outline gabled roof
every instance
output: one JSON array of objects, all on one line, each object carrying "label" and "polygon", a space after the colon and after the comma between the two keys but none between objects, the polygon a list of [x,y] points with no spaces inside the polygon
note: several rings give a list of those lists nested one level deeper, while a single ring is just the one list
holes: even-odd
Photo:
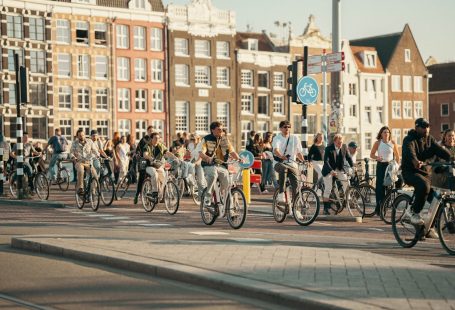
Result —
[{"label": "gabled roof", "polygon": [[[109,7],[120,8],[128,8],[128,4],[131,0],[96,0],[96,5],[99,6]],[[148,0],[152,7],[152,10],[156,12],[164,12],[164,6],[162,2],[162,0]],[[70,0],[53,0],[53,1],[70,3],[72,1]]]},{"label": "gabled roof", "polygon": [[387,68],[390,61],[401,37],[402,32],[390,34],[359,39],[354,40],[350,40],[350,46],[365,46],[372,47],[376,48],[379,57],[384,67]]},{"label": "gabled roof", "polygon": [[264,33],[241,32],[240,32],[236,32],[236,48],[243,49],[247,49],[247,46],[245,46],[245,41],[248,39],[257,39],[258,41],[258,49],[259,51],[263,51],[274,52],[275,50],[274,44],[273,44],[268,36]]},{"label": "gabled roof", "polygon": [[363,61],[361,57],[361,53],[367,51],[377,52],[375,48],[374,47],[358,46],[350,46],[355,61],[358,69],[359,70],[364,73],[384,73],[384,67],[383,69],[382,63],[379,57],[377,59],[376,66],[375,68],[367,67],[365,66]]},{"label": "gabled roof", "polygon": [[438,91],[451,90],[455,90],[455,61],[450,63],[444,63],[432,65],[427,67],[427,68],[432,75],[429,82],[429,91]]}]

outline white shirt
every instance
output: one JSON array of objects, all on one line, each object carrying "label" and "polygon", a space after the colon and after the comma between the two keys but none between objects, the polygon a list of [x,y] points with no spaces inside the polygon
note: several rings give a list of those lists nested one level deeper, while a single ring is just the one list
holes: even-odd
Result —
[{"label": "white shirt", "polygon": [[[272,148],[274,149],[278,149],[279,152],[283,155],[290,155],[290,159],[295,161],[296,159],[296,155],[303,152],[301,142],[296,135],[294,135],[290,134],[289,137],[284,137],[281,133],[278,133],[273,139],[272,144]],[[287,141],[288,139],[289,138],[289,142]],[[287,148],[286,146],[287,143]]]},{"label": "white shirt", "polygon": [[394,159],[393,158],[394,153],[393,150],[394,147],[392,142],[390,142],[386,143],[381,140],[380,140],[377,152],[378,156],[379,156],[383,159],[380,161],[385,162],[389,162]]}]

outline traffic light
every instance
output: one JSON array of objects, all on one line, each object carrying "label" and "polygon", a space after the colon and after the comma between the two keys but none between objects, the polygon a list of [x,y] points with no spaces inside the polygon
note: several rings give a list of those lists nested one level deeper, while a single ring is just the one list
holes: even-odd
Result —
[{"label": "traffic light", "polygon": [[29,69],[23,66],[20,66],[19,70],[19,74],[20,94],[20,102],[24,104],[29,103],[29,97],[28,93],[29,87]]},{"label": "traffic light", "polygon": [[287,80],[291,87],[292,88],[288,90],[288,96],[290,96],[292,101],[293,102],[297,102],[297,94],[296,90],[297,86],[297,71],[298,65],[297,67],[298,62],[297,61],[293,61],[291,65],[288,66],[289,75],[288,80]]}]

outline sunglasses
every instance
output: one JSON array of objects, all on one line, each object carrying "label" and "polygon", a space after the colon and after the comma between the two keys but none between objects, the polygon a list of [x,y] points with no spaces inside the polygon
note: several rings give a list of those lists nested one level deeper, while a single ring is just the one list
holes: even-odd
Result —
[{"label": "sunglasses", "polygon": [[291,126],[283,126],[282,128],[286,129],[291,128]]}]

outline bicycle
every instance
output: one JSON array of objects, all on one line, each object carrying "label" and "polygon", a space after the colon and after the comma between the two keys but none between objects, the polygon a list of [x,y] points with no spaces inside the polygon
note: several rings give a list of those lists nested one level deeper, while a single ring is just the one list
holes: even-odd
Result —
[{"label": "bicycle", "polygon": [[[49,194],[49,185],[48,180],[45,173],[37,169],[35,165],[31,160],[42,157],[41,153],[40,155],[28,157],[29,161],[29,166],[31,169],[31,173],[30,177],[32,182],[29,182],[27,174],[23,173],[23,185],[27,184],[24,189],[26,194],[31,195],[34,191],[41,200],[48,200]],[[16,171],[11,171],[9,178],[9,188],[10,192],[13,197],[17,197],[17,168]],[[33,187],[29,185],[33,183]],[[24,162],[24,167],[26,164]]]},{"label": "bicycle", "polygon": [[114,181],[112,177],[109,173],[109,169],[106,167],[112,159],[110,158],[100,158],[100,163],[101,165],[99,183],[101,200],[105,206],[110,206],[113,202],[116,193],[115,188]]},{"label": "bicycle", "polygon": [[[126,197],[130,198],[134,197],[135,191],[135,190],[130,188],[130,186],[137,178],[135,177],[136,171],[135,166],[131,165],[126,175],[119,181],[115,190],[115,196],[116,200],[120,200]],[[133,162],[135,162],[134,159]]]},{"label": "bicycle", "polygon": [[[145,180],[143,186],[141,193],[141,198],[143,207],[146,212],[151,212],[159,202],[164,200],[165,207],[167,211],[171,216],[177,213],[179,207],[180,197],[179,191],[176,184],[170,179],[169,175],[170,163],[164,163],[164,169],[165,177],[163,183],[157,182],[158,189],[158,193],[153,193],[153,189],[151,176],[148,172]],[[151,162],[151,165],[158,162]]]},{"label": "bicycle", "polygon": [[317,94],[317,93],[315,89],[313,89],[312,85],[308,83],[304,83],[303,89],[302,87],[299,91],[299,92],[301,96],[306,96],[307,92],[311,97],[315,97]]},{"label": "bicycle", "polygon": [[448,189],[437,188],[432,186],[430,194],[433,198],[430,204],[430,208],[426,214],[423,213],[424,225],[420,226],[413,225],[410,221],[412,212],[411,207],[414,201],[415,195],[410,196],[405,194],[398,195],[393,204],[392,213],[392,230],[395,238],[401,247],[410,248],[416,245],[418,241],[427,234],[432,227],[436,227],[439,236],[439,240],[443,248],[451,255],[455,255],[455,199],[453,195],[455,188],[455,163],[446,164],[442,163],[433,163],[426,165],[446,167],[449,168]]},{"label": "bicycle", "polygon": [[[279,189],[276,190],[273,196],[272,205],[272,210],[273,216],[276,222],[281,223],[285,220],[290,210],[290,205],[292,205],[292,211],[294,219],[298,225],[307,226],[313,223],[319,214],[320,206],[320,201],[317,193],[306,184],[306,178],[308,166],[308,162],[302,163],[293,161],[298,164],[298,168],[300,179],[298,179],[298,184],[295,194],[293,191],[289,179],[286,179],[284,196],[285,200],[281,203],[276,200],[279,193]],[[289,158],[288,161],[292,161]],[[287,174],[287,168],[285,174]]]},{"label": "bicycle", "polygon": [[92,210],[96,212],[98,210],[100,202],[100,186],[97,178],[93,176],[91,172],[93,165],[91,160],[88,167],[84,167],[83,186],[83,192],[79,195],[77,187],[75,191],[76,204],[79,209],[83,209],[83,208],[86,203],[90,203]]},{"label": "bicycle", "polygon": [[376,207],[376,194],[375,188],[372,184],[373,176],[369,176],[369,159],[364,157],[365,167],[365,173],[363,176],[360,171],[361,171],[362,163],[360,162],[356,164],[353,168],[353,173],[350,179],[350,186],[358,188],[362,194],[364,199],[365,209],[364,213],[364,217],[370,217],[374,216]]},{"label": "bicycle", "polygon": [[69,172],[66,167],[63,167],[62,162],[69,162],[69,161],[62,159],[58,159],[56,163],[57,167],[57,174],[55,182],[59,187],[61,191],[67,191],[69,187],[70,181],[70,177]]},{"label": "bicycle", "polygon": [[[201,197],[200,209],[202,221],[207,225],[212,225],[218,217],[226,217],[229,224],[233,229],[240,229],[243,225],[246,219],[247,213],[247,205],[245,196],[242,190],[233,182],[233,177],[228,178],[229,189],[225,193],[221,193],[220,185],[218,180],[215,181],[211,195],[211,200],[210,204],[206,204],[204,200],[207,190],[207,188],[203,190]],[[231,165],[239,161],[225,161],[227,162],[218,161],[217,165]]]}]

